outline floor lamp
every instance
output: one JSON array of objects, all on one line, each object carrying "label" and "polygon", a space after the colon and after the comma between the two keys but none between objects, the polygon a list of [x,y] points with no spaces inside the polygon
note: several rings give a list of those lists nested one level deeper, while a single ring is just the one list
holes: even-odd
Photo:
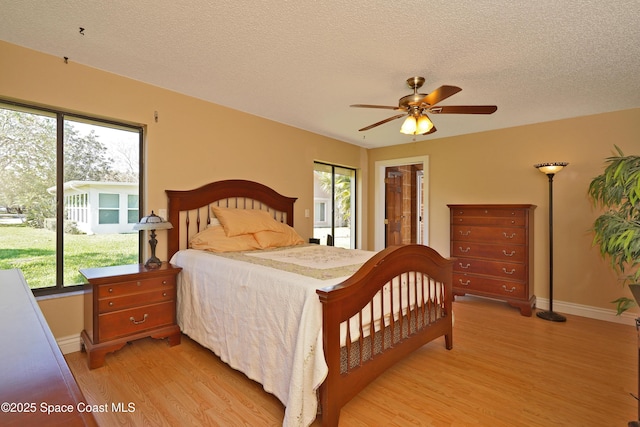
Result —
[{"label": "floor lamp", "polygon": [[553,163],[543,163],[534,165],[538,170],[547,175],[549,184],[549,311],[538,311],[536,315],[545,320],[560,322],[566,322],[566,317],[553,311],[553,180],[553,176],[569,164],[566,162],[557,162]]}]

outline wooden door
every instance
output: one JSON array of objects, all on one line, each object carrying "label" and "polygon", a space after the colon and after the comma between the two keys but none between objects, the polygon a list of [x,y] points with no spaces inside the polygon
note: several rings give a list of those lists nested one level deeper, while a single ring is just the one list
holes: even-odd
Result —
[{"label": "wooden door", "polygon": [[385,174],[385,247],[402,244],[402,221],[403,217],[402,208],[402,196],[403,174],[395,168],[387,168]]}]

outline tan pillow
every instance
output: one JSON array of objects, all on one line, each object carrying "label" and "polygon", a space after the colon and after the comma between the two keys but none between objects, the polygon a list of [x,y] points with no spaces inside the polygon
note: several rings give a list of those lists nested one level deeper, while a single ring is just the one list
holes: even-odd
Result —
[{"label": "tan pillow", "polygon": [[264,249],[269,248],[289,246],[298,245],[304,243],[304,241],[298,233],[293,228],[286,224],[282,223],[277,223],[278,225],[279,231],[273,231],[269,230],[257,232],[253,234],[260,247]]},{"label": "tan pillow", "polygon": [[231,237],[227,236],[222,226],[211,226],[193,236],[189,242],[189,248],[203,250],[214,252],[230,252],[250,250],[260,249],[260,246],[252,234],[248,234]]},{"label": "tan pillow", "polygon": [[214,216],[218,218],[228,236],[231,237],[246,234],[251,234],[262,231],[268,230],[275,231],[279,231],[278,223],[268,212],[260,210],[249,210],[217,207],[213,206],[212,209]]}]

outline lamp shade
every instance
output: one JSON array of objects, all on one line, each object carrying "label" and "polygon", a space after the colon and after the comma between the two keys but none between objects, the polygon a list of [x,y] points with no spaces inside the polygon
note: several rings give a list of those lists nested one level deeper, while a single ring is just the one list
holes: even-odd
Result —
[{"label": "lamp shade", "polygon": [[534,165],[535,168],[548,175],[550,174],[554,174],[558,172],[568,165],[568,163],[566,162],[554,162],[552,163],[542,163]]},{"label": "lamp shade", "polygon": [[433,128],[433,124],[430,120],[426,115],[422,115],[418,118],[417,123],[416,135],[417,134],[422,134],[426,133]]},{"label": "lamp shade", "polygon": [[401,127],[400,132],[404,134],[413,135],[416,133],[417,126],[417,122],[415,117],[413,116],[408,116],[403,123]]},{"label": "lamp shade", "polygon": [[169,229],[174,228],[170,222],[164,220],[162,217],[158,216],[152,211],[151,215],[141,218],[138,223],[134,224],[133,229],[136,230],[154,230]]}]

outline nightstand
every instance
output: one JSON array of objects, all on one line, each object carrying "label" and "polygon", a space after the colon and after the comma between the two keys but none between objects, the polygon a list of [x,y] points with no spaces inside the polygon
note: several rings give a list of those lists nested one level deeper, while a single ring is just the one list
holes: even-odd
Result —
[{"label": "nightstand", "polygon": [[81,335],[83,350],[87,351],[90,370],[104,365],[106,354],[120,349],[128,342],[138,339],[148,337],[159,339],[167,338],[170,346],[179,345],[181,338],[180,330],[176,322],[176,276],[182,269],[164,262],[160,268],[150,270],[142,264],[81,269],[80,273],[89,281],[85,286],[84,309],[84,329]]}]

